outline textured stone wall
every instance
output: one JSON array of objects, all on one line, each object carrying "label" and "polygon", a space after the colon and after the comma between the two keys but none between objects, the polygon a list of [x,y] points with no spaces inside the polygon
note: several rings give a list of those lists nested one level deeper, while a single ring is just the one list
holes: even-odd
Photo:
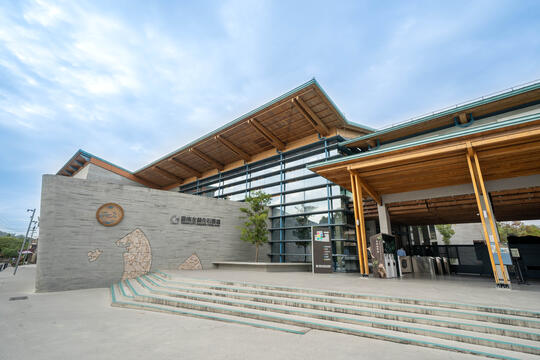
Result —
[{"label": "textured stone wall", "polygon": [[74,175],[73,178],[84,179],[94,181],[112,182],[122,184],[137,186],[145,186],[118,174],[91,163],[88,163]]},{"label": "textured stone wall", "polygon": [[[43,175],[36,285],[36,291],[53,291],[86,288],[105,287],[121,279],[124,272],[124,255],[128,241],[120,241],[138,228],[149,241],[151,252],[151,269],[176,269],[195,253],[204,268],[211,268],[213,261],[254,261],[254,247],[240,240],[240,227],[242,223],[239,209],[243,204],[236,202],[151,189],[144,187],[102,182],[51,175]],[[117,226],[105,227],[96,221],[96,212],[99,207],[108,202],[118,203],[124,209],[124,218]],[[220,220],[220,227],[182,224],[172,224],[170,220],[173,215],[211,218]],[[263,247],[261,254],[268,253],[268,247]]]}]

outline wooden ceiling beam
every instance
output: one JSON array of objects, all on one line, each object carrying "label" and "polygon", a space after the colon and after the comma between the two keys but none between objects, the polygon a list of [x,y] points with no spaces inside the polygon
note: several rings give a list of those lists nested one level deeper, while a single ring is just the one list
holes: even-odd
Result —
[{"label": "wooden ceiling beam", "polygon": [[365,142],[372,148],[375,148],[377,145],[376,140],[374,139],[370,139]]},{"label": "wooden ceiling beam", "polygon": [[468,122],[467,115],[465,113],[461,113],[458,115],[459,121],[459,123],[461,124],[465,124]]},{"label": "wooden ceiling beam", "polygon": [[181,183],[185,180],[184,179],[172,173],[157,166],[154,166],[152,169],[156,171],[158,173],[170,179],[179,182],[177,183]]},{"label": "wooden ceiling beam", "polygon": [[146,180],[139,175],[141,174],[134,174],[105,162],[95,157],[91,157],[89,161],[90,163],[98,166],[104,169],[124,177],[128,179],[152,188],[160,188],[160,186],[151,181]]},{"label": "wooden ceiling beam", "polygon": [[171,158],[170,161],[173,165],[178,167],[186,171],[192,175],[198,178],[202,177],[202,173],[187,165],[175,158]]},{"label": "wooden ceiling beam", "polygon": [[327,107],[329,108],[332,113],[334,113],[337,118],[341,120],[342,125],[347,125],[347,122],[342,116],[337,109],[333,106],[325,95],[320,91],[316,85],[312,85],[312,88],[315,92],[322,100]]},{"label": "wooden ceiling beam", "polygon": [[311,109],[299,96],[294,97],[291,101],[314,128],[318,132],[323,136],[327,136],[329,132],[328,128],[326,126],[322,121]]},{"label": "wooden ceiling beam", "polygon": [[215,139],[233,152],[245,161],[248,162],[251,160],[251,156],[230,141],[225,138],[221,135],[217,135],[216,137],[215,135]]},{"label": "wooden ceiling beam", "polygon": [[276,148],[281,151],[285,149],[285,143],[284,143],[276,136],[262,125],[254,118],[250,118],[252,119],[248,120],[248,124],[252,125],[258,133],[259,132],[268,141]]},{"label": "wooden ceiling beam", "polygon": [[378,205],[382,205],[382,201],[381,197],[378,193],[378,192],[373,189],[370,185],[358,176],[357,175],[357,180],[362,187],[371,197]]},{"label": "wooden ceiling beam", "polygon": [[224,164],[223,164],[207,155],[197,149],[193,147],[189,149],[190,152],[216,168],[221,172],[224,168]]},{"label": "wooden ceiling beam", "polygon": [[[129,178],[128,176],[129,179],[147,186],[152,188],[159,189],[161,188],[161,186],[151,181],[144,178],[144,174],[140,173],[136,175],[134,174],[133,173],[133,178]],[[147,169],[147,170],[151,170],[152,168]]]}]

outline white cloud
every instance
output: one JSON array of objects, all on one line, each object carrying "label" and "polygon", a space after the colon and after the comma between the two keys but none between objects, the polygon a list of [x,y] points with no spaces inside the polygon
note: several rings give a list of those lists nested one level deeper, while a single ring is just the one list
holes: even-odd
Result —
[{"label": "white cloud", "polygon": [[36,0],[36,1],[28,5],[24,13],[24,17],[27,22],[32,23],[36,23],[46,27],[51,26],[55,24],[59,21],[65,20],[67,17],[64,11],[58,6],[47,1],[41,0]]}]

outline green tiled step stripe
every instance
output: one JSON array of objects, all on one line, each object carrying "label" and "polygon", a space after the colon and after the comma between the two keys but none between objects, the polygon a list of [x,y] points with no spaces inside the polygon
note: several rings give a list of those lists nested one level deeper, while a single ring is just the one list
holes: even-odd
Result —
[{"label": "green tiled step stripe", "polygon": [[[368,320],[363,320],[349,317],[330,314],[265,305],[242,302],[220,298],[213,298],[195,295],[183,295],[162,290],[157,290],[151,287],[138,277],[137,280],[139,284],[152,293],[172,297],[181,297],[185,299],[191,300],[245,308],[269,312],[274,312],[337,322],[354,324],[386,330],[415,334],[471,344],[527,353],[532,354],[540,355],[540,347],[520,344],[512,342],[502,341],[454,333],[415,327],[405,326]],[[140,297],[136,297],[135,301],[140,301],[154,303],[171,306],[183,306],[185,302],[163,297],[158,297],[142,295]]]},{"label": "green tiled step stripe", "polygon": [[319,302],[374,308],[384,310],[414,313],[420,314],[473,320],[478,321],[502,324],[540,329],[540,321],[532,319],[497,315],[481,313],[476,313],[457,310],[436,308],[424,306],[384,303],[363,300],[351,299],[340,297],[335,297],[297,293],[289,291],[277,291],[220,285],[175,281],[175,283],[179,283],[193,287],[225,291],[249,294],[262,295]]},{"label": "green tiled step stripe", "polygon": [[280,298],[262,297],[254,295],[247,295],[241,294],[220,292],[213,290],[208,290],[192,288],[185,288],[168,286],[154,281],[148,277],[153,277],[153,273],[148,276],[143,276],[144,279],[156,286],[175,291],[181,291],[185,293],[190,293],[213,296],[220,296],[238,300],[253,301],[278,305],[288,306],[333,312],[338,313],[403,322],[456,329],[496,335],[513,337],[527,340],[540,341],[540,333],[537,333],[506,328],[467,323],[417,316],[376,311],[372,311],[359,308],[352,308],[321,304],[290,300]]},{"label": "green tiled step stripe", "polygon": [[[381,301],[415,305],[432,306],[443,308],[466,310],[516,316],[536,318],[540,318],[540,312],[520,309],[514,309],[467,304],[454,302],[438,301],[421,299],[398,297],[375,295],[369,294],[351,293],[339,291],[303,288],[299,288],[247,282],[228,281],[211,279],[186,278],[192,281],[199,281],[204,280],[227,285],[281,291],[293,291],[298,293],[302,293],[356,299],[374,300]],[[172,278],[170,275],[160,271],[157,275],[161,280],[165,280],[171,282],[175,282]],[[163,279],[165,274],[168,279]]]},{"label": "green tiled step stripe", "polygon": [[[302,330],[297,330],[261,323],[217,316],[209,314],[202,314],[194,312],[168,308],[169,307],[158,306],[151,304],[145,304],[138,302],[118,300],[114,285],[111,285],[110,289],[111,295],[111,306],[136,309],[141,310],[146,310],[169,313],[177,315],[182,315],[205,319],[251,326],[302,335],[306,333],[310,329]],[[124,297],[125,292],[119,291]],[[121,289],[120,282],[117,287]],[[134,298],[134,296],[128,296],[128,298]]]},{"label": "green tiled step stripe", "polygon": [[172,277],[168,274],[159,270],[154,270],[154,273],[158,274],[159,276],[164,278],[167,279],[171,279]]},{"label": "green tiled step stripe", "polygon": [[[256,313],[242,310],[232,311],[229,309],[217,306],[203,305],[197,303],[177,301],[176,305],[183,305],[182,307],[190,309],[196,308],[205,311],[210,311],[225,314],[235,315],[241,317],[261,320],[270,322],[274,322],[319,330],[335,332],[398,343],[451,351],[499,359],[519,359],[516,357],[511,357],[507,355],[502,355],[491,352],[472,349],[430,341],[426,341],[399,336],[385,334],[339,325],[332,325],[315,321],[305,320],[276,315]],[[127,281],[127,283],[136,298],[143,296]],[[167,307],[148,308],[156,311],[160,311]],[[125,307],[132,307],[136,308],[143,309],[146,307],[137,307],[132,303]],[[113,286],[110,291],[114,291]],[[119,306],[118,302],[115,303]]]}]

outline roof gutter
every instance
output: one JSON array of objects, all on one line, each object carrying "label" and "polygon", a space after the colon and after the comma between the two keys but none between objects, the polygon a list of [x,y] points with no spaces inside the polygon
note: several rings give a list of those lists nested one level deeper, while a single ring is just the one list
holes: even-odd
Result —
[{"label": "roof gutter", "polygon": [[393,131],[411,126],[458,112],[462,112],[475,107],[524,93],[530,91],[540,89],[540,80],[537,80],[529,85],[523,86],[516,89],[512,88],[505,92],[487,97],[482,97],[481,99],[468,102],[460,106],[456,105],[455,107],[450,108],[425,116],[393,126],[375,132],[342,142],[340,145],[345,146],[359,141],[371,139]]},{"label": "roof gutter", "polygon": [[501,123],[492,123],[474,128],[466,129],[458,133],[454,133],[445,135],[439,135],[428,138],[405,144],[397,145],[381,149],[369,151],[325,162],[318,163],[306,166],[310,170],[329,165],[336,164],[352,160],[365,158],[376,155],[404,149],[411,148],[417,146],[434,143],[442,141],[474,134],[486,131],[498,129],[520,124],[524,124],[535,121],[540,120],[540,113],[536,113],[505,121]]}]

